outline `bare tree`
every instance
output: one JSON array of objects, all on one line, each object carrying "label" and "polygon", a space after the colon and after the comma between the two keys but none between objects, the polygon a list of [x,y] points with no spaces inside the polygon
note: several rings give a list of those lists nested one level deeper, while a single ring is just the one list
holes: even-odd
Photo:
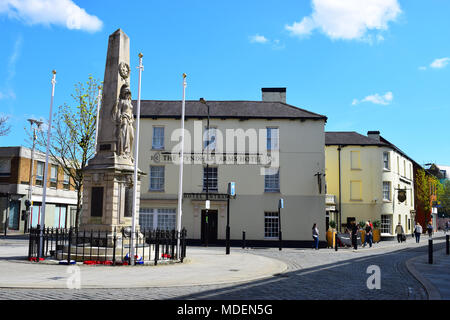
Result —
[{"label": "bare tree", "polygon": [[11,128],[8,124],[7,126],[7,122],[9,118],[5,116],[6,117],[2,116],[1,118],[0,116],[0,136],[4,136],[8,134],[9,134]]},{"label": "bare tree", "polygon": [[[77,208],[75,224],[77,227],[80,221],[81,207],[84,176],[84,169],[95,153],[95,144],[96,114],[98,90],[101,89],[101,82],[90,76],[84,84],[80,82],[74,85],[75,91],[71,96],[74,101],[73,105],[66,104],[59,106],[53,120],[51,135],[51,142],[49,148],[49,152],[51,157],[64,171],[70,178],[70,183],[77,192]],[[37,140],[37,142],[41,150],[45,149],[47,144],[47,131],[41,131]]]}]

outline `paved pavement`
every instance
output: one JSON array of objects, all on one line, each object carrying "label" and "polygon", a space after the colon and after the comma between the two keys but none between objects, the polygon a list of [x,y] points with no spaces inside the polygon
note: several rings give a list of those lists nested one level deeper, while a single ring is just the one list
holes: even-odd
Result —
[{"label": "paved pavement", "polygon": [[[415,265],[420,273],[431,278],[430,282],[438,286],[442,279],[433,280],[434,270],[448,278],[448,272],[442,273],[444,258],[440,258],[441,252],[435,252],[435,265],[423,267],[429,269],[423,270],[417,264],[427,251],[427,239],[423,238],[419,245],[410,237],[406,243],[382,242],[371,247],[361,248],[355,251],[351,249],[323,249],[319,250],[303,249],[252,248],[248,249],[233,248],[230,257],[224,254],[224,248],[216,248],[188,247],[187,255],[190,260],[187,264],[182,264],[163,266],[110,267],[104,266],[80,266],[81,289],[62,289],[72,275],[67,273],[67,266],[54,266],[33,264],[19,260],[26,252],[25,242],[18,240],[0,240],[0,299],[131,299],[135,300],[152,299],[243,299],[271,300],[284,299],[367,299],[398,300],[409,299],[422,300],[428,298],[427,287],[415,278],[407,266]],[[380,271],[380,289],[368,289],[367,282],[371,275],[368,271],[369,266],[378,266]],[[435,240],[435,251],[444,248],[443,238]],[[442,298],[449,299],[444,288]]]},{"label": "paved pavement", "polygon": [[429,295],[429,298],[435,300],[450,300],[450,255],[446,255],[446,248],[433,252],[433,264],[429,264],[429,258],[428,253],[411,259],[407,262],[407,266],[413,274],[424,286]]}]

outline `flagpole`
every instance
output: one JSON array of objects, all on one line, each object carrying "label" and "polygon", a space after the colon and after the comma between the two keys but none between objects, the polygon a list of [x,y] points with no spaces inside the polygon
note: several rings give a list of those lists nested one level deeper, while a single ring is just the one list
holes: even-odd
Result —
[{"label": "flagpole", "polygon": [[182,207],[183,185],[183,176],[184,154],[184,135],[185,113],[185,99],[186,79],[186,75],[187,74],[183,73],[183,85],[182,106],[181,129],[181,150],[180,154],[179,175],[179,181],[178,204],[177,227],[178,236],[177,239],[177,251],[178,259],[180,259],[180,243],[181,229]]},{"label": "flagpole", "polygon": [[96,123],[96,127],[95,144],[95,152],[97,152],[97,146],[98,134],[99,118],[99,114],[101,99],[101,86],[98,86],[99,91],[98,92],[97,112]]},{"label": "flagpole", "polygon": [[135,266],[135,250],[134,239],[136,227],[136,223],[137,195],[138,173],[138,166],[139,144],[140,115],[141,89],[141,75],[144,68],[142,64],[142,60],[143,54],[139,52],[139,66],[136,68],[139,69],[138,92],[137,108],[136,125],[135,143],[134,150],[134,169],[133,190],[133,194],[132,209],[133,207],[132,216],[132,227],[130,247],[130,264]]},{"label": "flagpole", "polygon": [[52,121],[52,112],[54,97],[55,88],[56,80],[56,70],[52,70],[53,76],[51,82],[52,86],[50,109],[47,136],[46,157],[44,169],[44,174],[42,204],[40,224],[40,230],[39,253],[39,257],[43,257],[43,236],[45,220],[46,198],[47,189],[48,169],[49,151],[51,135]]}]

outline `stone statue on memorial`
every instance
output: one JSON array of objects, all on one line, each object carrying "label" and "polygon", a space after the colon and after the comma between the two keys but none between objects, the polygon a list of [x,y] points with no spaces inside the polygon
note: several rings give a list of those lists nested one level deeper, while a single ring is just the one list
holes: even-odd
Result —
[{"label": "stone statue on memorial", "polygon": [[117,125],[116,138],[117,136],[117,154],[122,157],[128,159],[134,160],[132,156],[132,149],[134,138],[134,130],[133,125],[134,121],[133,114],[133,109],[131,101],[131,92],[129,86],[125,83],[121,88],[118,102],[113,110],[113,119]]}]

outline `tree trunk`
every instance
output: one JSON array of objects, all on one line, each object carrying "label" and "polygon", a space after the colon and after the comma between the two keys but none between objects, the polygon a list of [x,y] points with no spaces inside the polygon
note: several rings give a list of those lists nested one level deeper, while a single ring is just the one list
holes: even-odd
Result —
[{"label": "tree trunk", "polygon": [[81,206],[81,199],[82,195],[81,186],[77,191],[77,206],[75,222],[75,227],[78,228],[80,224]]}]

